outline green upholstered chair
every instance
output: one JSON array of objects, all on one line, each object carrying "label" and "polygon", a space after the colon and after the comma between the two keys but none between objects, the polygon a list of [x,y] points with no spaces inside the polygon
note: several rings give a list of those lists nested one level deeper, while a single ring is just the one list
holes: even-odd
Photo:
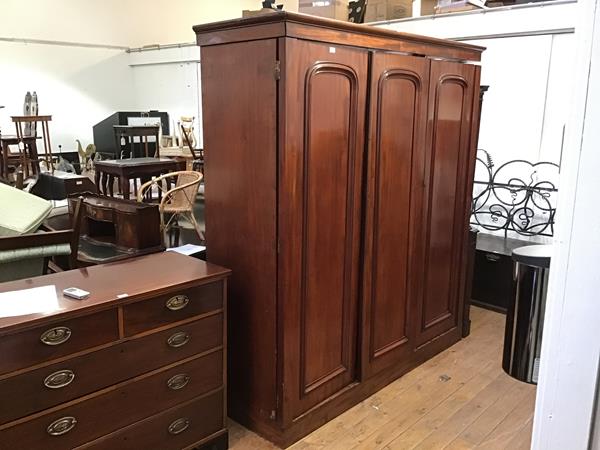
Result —
[{"label": "green upholstered chair", "polygon": [[39,226],[48,215],[52,207],[50,202],[12,187],[0,184],[0,282],[9,281],[42,275],[46,273],[50,261],[53,257],[69,255],[69,268],[75,268],[79,234],[79,204],[74,215],[74,229],[62,231],[50,232],[38,231]]}]

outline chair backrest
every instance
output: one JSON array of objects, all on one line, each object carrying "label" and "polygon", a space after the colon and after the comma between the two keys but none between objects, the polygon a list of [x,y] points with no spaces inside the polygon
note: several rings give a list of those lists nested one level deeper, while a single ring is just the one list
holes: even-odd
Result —
[{"label": "chair backrest", "polygon": [[[141,126],[129,126],[113,125],[115,137],[115,145],[116,157],[120,159],[127,150],[130,157],[135,157],[137,153],[146,157],[152,156],[160,158],[160,127],[157,125]],[[155,142],[149,142],[149,137],[153,137]],[[122,140],[125,140],[125,150],[123,147]],[[136,147],[140,150],[136,152]]]},{"label": "chair backrest", "polygon": [[200,159],[202,155],[202,151],[201,150],[197,151],[192,144],[189,133],[192,131],[187,130],[183,124],[181,126],[182,135],[185,143],[195,160],[196,159]]},{"label": "chair backrest", "polygon": [[161,206],[163,209],[166,205],[170,210],[191,211],[193,207],[202,177],[200,173],[193,171],[181,171],[177,173],[177,180],[174,188],[168,191],[164,197]]},{"label": "chair backrest", "polygon": [[[23,144],[23,139],[33,136],[37,136],[37,123],[41,123],[44,154],[44,159],[47,167],[53,172],[54,170],[54,166],[49,129],[49,122],[53,120],[51,115],[37,115],[33,116],[11,116],[12,121],[15,123],[18,142],[20,151]],[[30,126],[29,133],[25,133],[23,127],[24,124]],[[28,177],[28,168],[26,168],[26,174]]]}]

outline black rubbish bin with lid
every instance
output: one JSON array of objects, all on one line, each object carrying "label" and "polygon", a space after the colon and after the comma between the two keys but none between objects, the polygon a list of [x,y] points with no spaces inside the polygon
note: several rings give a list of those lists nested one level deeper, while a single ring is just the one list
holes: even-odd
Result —
[{"label": "black rubbish bin with lid", "polygon": [[514,285],[513,296],[509,302],[506,321],[503,361],[503,368],[506,373],[519,380],[537,385],[540,355],[550,262],[552,250],[552,245],[529,245],[513,250],[512,255],[514,266]]}]

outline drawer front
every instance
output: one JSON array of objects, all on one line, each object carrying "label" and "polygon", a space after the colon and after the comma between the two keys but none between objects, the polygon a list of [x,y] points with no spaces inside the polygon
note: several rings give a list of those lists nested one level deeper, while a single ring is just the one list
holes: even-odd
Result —
[{"label": "drawer front", "polygon": [[[72,448],[108,434],[222,386],[223,376],[222,352],[218,351],[205,356],[156,374],[131,382],[98,396],[1,431],[1,448],[30,450],[35,448],[54,449]],[[222,412],[212,411],[222,422]]]},{"label": "drawer front", "polygon": [[114,210],[110,208],[105,208],[95,205],[84,204],[85,206],[85,212],[86,216],[94,219],[100,221],[109,222],[113,222]]},{"label": "drawer front", "polygon": [[10,335],[0,338],[0,374],[6,373],[47,361],[99,345],[119,340],[117,309],[113,309],[91,315],[54,323],[23,332]]},{"label": "drawer front", "polygon": [[132,450],[147,449],[178,450],[194,444],[224,428],[223,419],[223,399],[222,392],[217,392],[207,396],[193,401],[183,406],[174,408],[163,413],[152,417],[112,434],[78,448],[78,450]]},{"label": "drawer front", "polygon": [[167,295],[160,296],[154,299],[126,305],[123,309],[123,316],[125,335],[129,336],[182,320],[222,308],[223,281],[216,282],[189,289],[175,290]]},{"label": "drawer front", "polygon": [[[0,381],[0,424],[5,423],[85,395],[175,362],[212,349],[222,345],[223,327],[223,318],[220,313],[182,326],[176,327],[154,334],[122,343],[111,347],[12,377]],[[169,346],[167,341],[176,336],[190,336],[186,344],[176,347]]]}]

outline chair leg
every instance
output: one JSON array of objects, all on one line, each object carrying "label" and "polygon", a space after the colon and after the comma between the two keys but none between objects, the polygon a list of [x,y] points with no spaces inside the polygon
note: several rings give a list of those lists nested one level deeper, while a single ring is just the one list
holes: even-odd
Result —
[{"label": "chair leg", "polygon": [[190,212],[189,213],[189,219],[194,227],[202,243],[206,242],[205,241],[204,233],[202,231],[193,213],[193,211],[192,211]]},{"label": "chair leg", "polygon": [[163,244],[166,247],[168,247],[168,238],[166,226],[164,216],[164,212],[160,211],[160,231]]}]

